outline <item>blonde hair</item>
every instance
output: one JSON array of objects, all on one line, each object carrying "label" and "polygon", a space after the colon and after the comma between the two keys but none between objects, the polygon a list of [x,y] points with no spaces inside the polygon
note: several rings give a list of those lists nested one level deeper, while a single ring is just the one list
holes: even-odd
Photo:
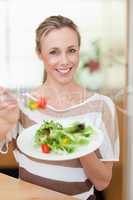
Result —
[{"label": "blonde hair", "polygon": [[51,31],[55,29],[59,29],[64,27],[68,27],[75,31],[77,34],[79,45],[80,47],[81,40],[77,25],[70,19],[66,17],[59,15],[55,16],[51,16],[47,18],[40,24],[36,30],[36,49],[39,53],[41,50],[41,42],[40,42],[42,37],[44,37]]}]

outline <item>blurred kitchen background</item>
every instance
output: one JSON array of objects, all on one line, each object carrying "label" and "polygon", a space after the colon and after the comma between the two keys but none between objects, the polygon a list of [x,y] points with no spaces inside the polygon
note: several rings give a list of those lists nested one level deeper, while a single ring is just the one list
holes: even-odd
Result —
[{"label": "blurred kitchen background", "polygon": [[[108,189],[102,193],[101,199],[110,200],[129,200],[124,196],[128,194],[125,188],[128,181],[125,177],[127,166],[126,158],[127,150],[128,122],[126,108],[127,97],[129,93],[128,78],[128,54],[127,49],[128,45],[129,23],[129,10],[130,6],[128,0],[53,0],[4,0],[0,0],[0,85],[8,87],[13,90],[18,91],[23,88],[37,87],[42,82],[44,67],[37,57],[35,50],[35,30],[42,20],[51,15],[63,15],[71,18],[78,25],[82,39],[80,64],[75,77],[78,82],[90,90],[97,91],[109,96],[114,100],[117,109],[120,133],[121,152],[120,157],[120,162],[116,163],[113,170],[113,179]],[[16,172],[15,170],[17,166],[11,152],[12,147],[10,145],[10,152],[5,156],[0,155],[0,165],[1,171]]]}]

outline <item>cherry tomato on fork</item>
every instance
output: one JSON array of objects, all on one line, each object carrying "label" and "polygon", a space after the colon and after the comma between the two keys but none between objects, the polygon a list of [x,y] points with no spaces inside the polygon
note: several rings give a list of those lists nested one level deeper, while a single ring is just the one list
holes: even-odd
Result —
[{"label": "cherry tomato on fork", "polygon": [[39,108],[43,108],[43,110],[46,106],[47,102],[45,98],[43,97],[42,97],[37,101],[30,99],[28,100],[27,105],[29,109],[34,110]]},{"label": "cherry tomato on fork", "polygon": [[50,151],[50,149],[48,145],[46,144],[41,144],[41,148],[43,153],[49,153]]},{"label": "cherry tomato on fork", "polygon": [[39,108],[45,108],[47,103],[46,99],[43,97],[42,96],[38,102],[37,101],[38,107]]}]

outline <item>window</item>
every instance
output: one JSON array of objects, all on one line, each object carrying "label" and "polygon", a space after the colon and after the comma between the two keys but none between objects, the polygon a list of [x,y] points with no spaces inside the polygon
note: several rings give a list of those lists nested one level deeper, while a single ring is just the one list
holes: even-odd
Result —
[{"label": "window", "polygon": [[[37,57],[35,50],[35,30],[42,20],[51,15],[56,15],[60,14],[71,18],[79,26],[82,38],[82,43],[81,52],[87,51],[91,55],[90,49],[91,45],[91,41],[95,40],[100,38],[103,42],[101,47],[105,50],[109,45],[118,46],[123,50],[124,46],[124,39],[125,35],[123,22],[124,16],[122,20],[121,20],[124,10],[124,1],[117,0],[104,1],[106,0],[92,0],[94,1],[86,0],[50,0],[46,1],[42,0],[0,0],[0,58],[0,85],[2,85],[13,88],[24,87],[33,87],[38,85],[41,83],[43,75],[44,67],[40,60]],[[103,46],[106,42],[108,44]]]}]

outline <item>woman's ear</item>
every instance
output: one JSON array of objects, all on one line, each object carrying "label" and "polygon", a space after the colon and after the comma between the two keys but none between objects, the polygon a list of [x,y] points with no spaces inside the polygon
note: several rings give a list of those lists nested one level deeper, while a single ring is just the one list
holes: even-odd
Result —
[{"label": "woman's ear", "polygon": [[42,60],[42,58],[41,51],[36,48],[36,51],[38,58]]}]

